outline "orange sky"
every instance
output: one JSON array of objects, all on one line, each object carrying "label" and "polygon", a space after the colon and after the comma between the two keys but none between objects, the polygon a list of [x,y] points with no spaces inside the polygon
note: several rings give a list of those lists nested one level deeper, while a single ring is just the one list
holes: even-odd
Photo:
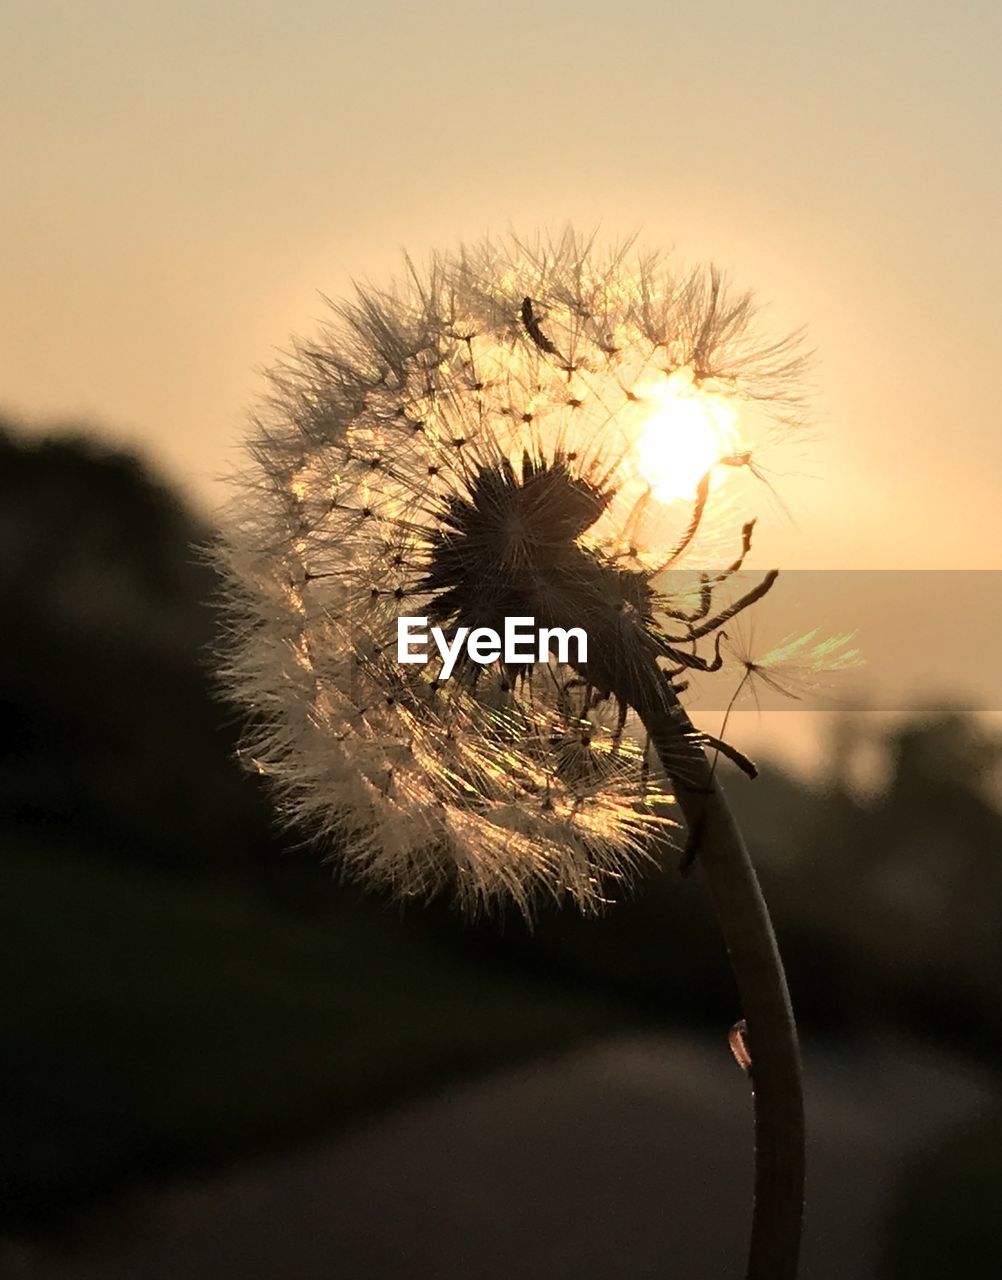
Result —
[{"label": "orange sky", "polygon": [[368,7],[266,0],[178,0],[170,6],[135,0],[6,0],[0,111],[2,310],[0,317],[0,408],[27,418],[85,417],[116,439],[137,444],[205,502],[214,503],[266,365],[291,331],[308,331],[323,309],[316,292],[339,293],[352,275],[377,277],[396,267],[401,247],[416,253],[491,229],[600,224],[611,237],[639,228],[645,241],[676,246],[687,261],[711,256],[771,301],[778,327],[807,321],[820,358],[817,375],[822,434],[781,485],[799,527],[775,517],[761,531],[758,560],[799,567],[1002,568],[998,482],[1002,451],[996,380],[1002,341],[1002,172],[1001,11],[995,3],[847,3],[567,4],[387,3]]}]

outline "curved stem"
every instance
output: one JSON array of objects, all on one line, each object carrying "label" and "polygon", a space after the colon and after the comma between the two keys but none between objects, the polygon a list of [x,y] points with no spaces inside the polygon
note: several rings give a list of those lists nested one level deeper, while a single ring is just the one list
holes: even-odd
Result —
[{"label": "curved stem", "polygon": [[752,1065],[755,1120],[755,1201],[746,1280],[793,1280],[797,1272],[803,1207],[805,1143],[800,1057],[796,1028],[786,980],[769,913],[748,851],[708,760],[673,690],[652,661],[646,672],[626,663],[618,665],[613,691],[636,710],[671,781],[690,830],[699,842],[699,856],[716,917],[726,944],[745,1019]]}]

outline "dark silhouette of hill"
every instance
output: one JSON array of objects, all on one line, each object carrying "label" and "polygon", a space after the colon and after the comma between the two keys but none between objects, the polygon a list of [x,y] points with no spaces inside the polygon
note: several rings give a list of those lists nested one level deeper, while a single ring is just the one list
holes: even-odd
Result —
[{"label": "dark silhouette of hill", "polygon": [[267,807],[232,761],[233,729],[213,699],[208,659],[214,632],[214,574],[196,550],[208,534],[179,501],[131,456],[102,448],[76,433],[28,442],[0,429],[0,607],[7,624],[0,633],[0,830],[23,837],[41,828],[61,828],[73,843],[138,862],[195,871],[260,862],[275,853]]}]

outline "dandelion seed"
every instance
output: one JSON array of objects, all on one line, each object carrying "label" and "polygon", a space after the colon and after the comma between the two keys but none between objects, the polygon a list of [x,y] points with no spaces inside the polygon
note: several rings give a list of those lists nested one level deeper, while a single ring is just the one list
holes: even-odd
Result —
[{"label": "dandelion seed", "polygon": [[817,627],[805,633],[790,633],[768,651],[755,657],[751,630],[740,630],[733,640],[728,636],[725,642],[734,660],[744,671],[735,697],[747,688],[753,693],[758,682],[785,697],[798,700],[824,686],[830,676],[856,669],[863,663],[852,633],[840,633],[821,638]]}]

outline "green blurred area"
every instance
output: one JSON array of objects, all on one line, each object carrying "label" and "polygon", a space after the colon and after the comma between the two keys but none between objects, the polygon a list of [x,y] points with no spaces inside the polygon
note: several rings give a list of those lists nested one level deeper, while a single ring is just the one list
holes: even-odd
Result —
[{"label": "green blurred area", "polygon": [[1002,1267],[1002,1111],[995,1110],[951,1134],[920,1155],[901,1177],[891,1221],[887,1224],[882,1274],[889,1280],[941,1280],[955,1276],[971,1280],[996,1280]]},{"label": "green blurred area", "polygon": [[45,1220],[119,1185],[206,1164],[329,1129],[365,1110],[495,1063],[612,1030],[624,1020],[604,1001],[471,964],[459,965],[441,945],[376,905],[345,896],[323,912],[304,915],[232,886],[208,887],[35,849],[6,853],[0,917],[0,957],[8,980],[1,1037],[5,1102],[1,1158],[6,1225]]}]

